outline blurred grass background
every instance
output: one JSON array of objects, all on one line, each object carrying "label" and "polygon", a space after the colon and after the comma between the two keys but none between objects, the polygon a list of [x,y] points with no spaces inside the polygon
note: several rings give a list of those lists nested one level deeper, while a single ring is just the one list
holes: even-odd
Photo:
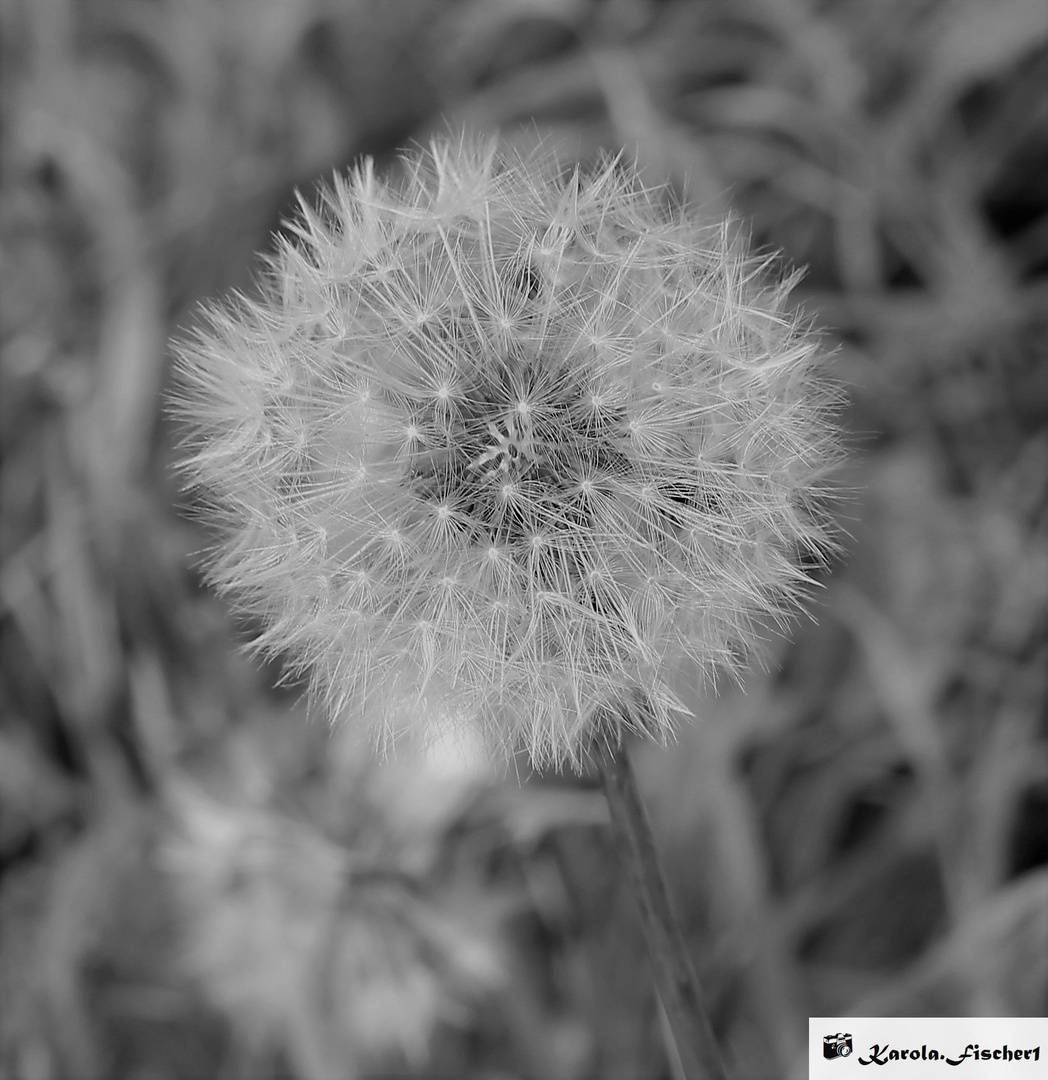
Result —
[{"label": "blurred grass background", "polygon": [[672,1077],[630,900],[619,886],[599,795],[588,781],[550,775],[502,782],[473,769],[373,762],[349,732],[330,733],[273,670],[258,671],[237,650],[250,632],[201,586],[198,555],[207,538],[186,518],[170,468],[178,443],[161,405],[170,374],[169,338],[191,322],[197,301],[252,282],[253,258],[302,190],[368,152],[387,165],[395,149],[451,124],[546,141],[568,159],[626,146],[653,182],[669,182],[708,215],[740,214],[757,243],[810,268],[797,300],[818,320],[847,394],[846,549],[792,641],[776,641],[741,691],[694,700],[699,720],[670,752],[643,752],[638,766],[716,1025],[739,1079],[803,1076],[807,1015],[1044,1015],[1048,1002],[1048,16],[1038,0],[1,0],[2,472],[0,479],[0,1074],[21,1080],[372,1080],[388,1076],[555,1080]]}]

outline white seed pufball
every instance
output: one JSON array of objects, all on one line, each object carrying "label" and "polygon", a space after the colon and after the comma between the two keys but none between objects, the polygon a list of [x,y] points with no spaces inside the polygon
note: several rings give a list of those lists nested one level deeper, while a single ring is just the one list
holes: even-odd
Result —
[{"label": "white seed pufball", "polygon": [[706,672],[735,667],[758,640],[757,625],[795,607],[811,566],[829,547],[826,473],[836,456],[831,389],[823,378],[816,340],[784,305],[787,290],[728,238],[728,231],[672,209],[619,161],[569,175],[543,159],[518,159],[488,142],[441,142],[405,160],[407,180],[385,183],[369,165],[334,181],[322,213],[305,209],[291,239],[280,240],[263,300],[238,299],[212,309],[196,336],[180,345],[183,413],[195,443],[185,468],[223,532],[210,580],[267,626],[258,648],[290,653],[334,718],[371,724],[380,743],[400,732],[429,738],[428,716],[459,714],[500,754],[526,750],[537,765],[581,763],[593,743],[636,730],[664,739],[682,711],[669,686],[685,658]]}]

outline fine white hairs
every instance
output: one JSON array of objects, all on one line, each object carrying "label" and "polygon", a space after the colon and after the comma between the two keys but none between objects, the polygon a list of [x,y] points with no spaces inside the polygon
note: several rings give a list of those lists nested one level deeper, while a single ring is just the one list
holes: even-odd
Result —
[{"label": "fine white hairs", "polygon": [[180,345],[180,409],[190,432],[186,474],[222,532],[209,579],[265,627],[255,644],[304,672],[333,719],[366,723],[386,747],[405,736],[429,740],[461,724],[499,756],[525,750],[537,765],[581,765],[596,744],[616,745],[628,729],[664,740],[684,710],[670,684],[685,658],[704,675],[737,668],[758,638],[760,622],[788,615],[830,541],[825,504],[837,440],[829,417],[836,393],[825,379],[818,340],[784,303],[792,281],[775,273],[776,261],[751,257],[722,223],[704,224],[617,158],[587,172],[502,150],[494,140],[448,139],[403,157],[399,179],[380,179],[369,161],[332,185],[316,208],[305,203],[269,261],[259,298],[238,297],[210,308],[196,333]]}]

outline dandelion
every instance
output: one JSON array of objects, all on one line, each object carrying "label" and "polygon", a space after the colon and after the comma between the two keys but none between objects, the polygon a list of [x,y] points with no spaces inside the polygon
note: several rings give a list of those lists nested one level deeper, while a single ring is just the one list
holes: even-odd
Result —
[{"label": "dandelion", "polygon": [[438,738],[441,724],[467,724],[497,755],[524,749],[537,766],[582,765],[596,743],[616,746],[628,730],[665,740],[685,710],[671,689],[671,676],[685,657],[708,675],[737,669],[763,619],[786,615],[806,579],[803,557],[825,548],[820,479],[833,452],[812,340],[782,307],[789,283],[766,281],[767,265],[748,259],[722,228],[699,225],[613,160],[593,175],[562,175],[543,161],[511,159],[492,144],[438,144],[408,161],[404,183],[382,182],[369,163],[335,184],[319,210],[306,207],[271,261],[263,298],[211,309],[205,326],[181,350],[186,413],[197,440],[187,468],[226,531],[210,579],[266,626],[255,647],[292,657],[334,718],[366,716],[381,744]]},{"label": "dandelion", "polygon": [[[770,261],[751,258],[722,225],[705,226],[617,160],[566,174],[541,158],[515,158],[491,142],[462,140],[406,157],[401,182],[381,181],[369,162],[333,185],[316,209],[305,204],[270,262],[262,296],[213,308],[194,339],[182,345],[183,410],[196,437],[186,468],[226,531],[210,579],[265,625],[256,647],[290,656],[334,719],[363,717],[384,747],[412,737],[428,743],[459,724],[499,756],[524,751],[537,767],[626,761],[620,747],[630,733],[666,741],[686,711],[671,686],[684,661],[708,677],[738,669],[766,620],[786,618],[828,542],[824,478],[835,449],[816,342],[784,304],[793,280],[774,277]],[[614,815],[631,801],[605,773]]]},{"label": "dandelion", "polygon": [[354,787],[358,833],[351,844],[336,843],[318,829],[244,800],[220,801],[186,783],[171,792],[172,826],[165,838],[161,856],[186,925],[184,967],[197,980],[212,1004],[230,1019],[246,1050],[284,1053],[307,1080],[374,1075],[375,1066],[409,1063],[415,1069],[425,1065],[435,1033],[442,1027],[471,1027],[483,1001],[502,992],[502,962],[489,908],[454,883],[441,884],[428,865],[419,870],[413,849],[430,845],[433,818],[395,833],[381,787],[363,773]]}]

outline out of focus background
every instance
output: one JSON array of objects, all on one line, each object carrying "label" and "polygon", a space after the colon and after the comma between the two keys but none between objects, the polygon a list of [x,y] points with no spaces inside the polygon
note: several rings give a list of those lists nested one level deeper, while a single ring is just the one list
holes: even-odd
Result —
[{"label": "out of focus background", "polygon": [[657,1080],[673,1076],[630,897],[620,884],[600,796],[590,779],[550,775],[498,778],[442,761],[377,763],[350,731],[331,732],[274,664],[262,670],[240,650],[253,632],[202,586],[199,554],[208,543],[171,474],[179,436],[164,412],[172,350],[201,300],[252,285],[256,259],[302,192],[367,153],[385,168],[397,147],[465,125],[584,161],[621,147],[709,217],[737,214],[760,249],[778,249],[809,271],[795,298],[820,326],[846,394],[843,549],[790,640],[773,639],[743,688],[695,699],[698,720],[670,750],[642,749],[637,761],[684,926],[727,1055],[740,1079],[802,1076],[808,1015],[1042,1015],[1048,1010],[1048,16],[1037,0],[2,0],[0,332],[3,345],[0,626],[0,1074],[19,1080],[371,1080],[391,1076],[488,1080]]}]

